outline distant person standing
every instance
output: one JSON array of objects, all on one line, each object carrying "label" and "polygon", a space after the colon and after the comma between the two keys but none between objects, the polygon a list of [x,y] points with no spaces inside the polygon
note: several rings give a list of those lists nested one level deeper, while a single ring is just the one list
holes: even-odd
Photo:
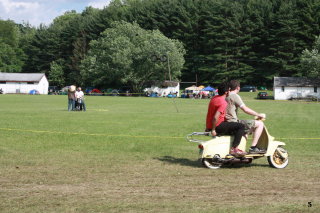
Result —
[{"label": "distant person standing", "polygon": [[75,108],[75,104],[76,98],[75,94],[76,90],[76,86],[72,85],[68,88],[68,111],[73,111]]},{"label": "distant person standing", "polygon": [[76,100],[77,104],[77,108],[78,106],[80,111],[81,110],[86,111],[86,106],[84,100],[84,94],[82,90],[81,91],[81,87],[78,87],[76,92],[75,93]]}]

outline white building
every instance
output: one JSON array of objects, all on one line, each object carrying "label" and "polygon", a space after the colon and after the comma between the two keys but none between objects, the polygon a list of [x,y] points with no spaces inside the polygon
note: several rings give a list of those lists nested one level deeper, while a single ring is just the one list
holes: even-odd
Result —
[{"label": "white building", "polygon": [[318,78],[293,77],[275,77],[274,80],[274,99],[277,100],[284,100],[306,98],[311,97],[320,99],[320,79]]},{"label": "white building", "polygon": [[39,94],[48,94],[48,88],[49,84],[45,74],[41,73],[4,73],[0,72],[0,89],[2,89],[3,93],[6,94],[29,94],[31,90],[35,90],[39,92]]}]

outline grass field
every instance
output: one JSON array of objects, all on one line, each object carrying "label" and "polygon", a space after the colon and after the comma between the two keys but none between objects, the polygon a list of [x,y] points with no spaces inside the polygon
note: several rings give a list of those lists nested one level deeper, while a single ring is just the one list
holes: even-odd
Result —
[{"label": "grass field", "polygon": [[[286,142],[286,147],[290,156],[289,166],[284,169],[274,169],[269,166],[266,159],[258,159],[250,165],[224,168],[212,170],[201,167],[197,159],[198,155],[197,144],[186,142],[185,136],[194,131],[203,131],[208,100],[180,99],[154,98],[134,97],[102,97],[92,96],[86,98],[87,112],[67,112],[67,96],[0,95],[0,102],[0,212],[33,212],[202,212],[320,212],[320,104],[313,102],[301,102],[262,100],[255,100],[256,93],[242,93],[243,99],[249,107],[267,114],[266,124],[270,134],[278,140]],[[240,118],[251,118],[244,114],[240,114]]]}]

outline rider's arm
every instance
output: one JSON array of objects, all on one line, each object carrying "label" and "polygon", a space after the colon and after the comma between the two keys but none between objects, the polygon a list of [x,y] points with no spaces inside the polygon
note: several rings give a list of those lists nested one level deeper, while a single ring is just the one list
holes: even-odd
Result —
[{"label": "rider's arm", "polygon": [[221,113],[218,111],[217,111],[214,116],[213,118],[212,125],[213,129],[211,131],[212,136],[216,136],[217,134],[215,130],[216,124],[218,123],[219,117]]},{"label": "rider's arm", "polygon": [[256,116],[260,118],[264,118],[265,116],[265,115],[258,113],[248,107],[244,105],[240,107],[243,111],[244,112],[247,114],[254,116]]}]

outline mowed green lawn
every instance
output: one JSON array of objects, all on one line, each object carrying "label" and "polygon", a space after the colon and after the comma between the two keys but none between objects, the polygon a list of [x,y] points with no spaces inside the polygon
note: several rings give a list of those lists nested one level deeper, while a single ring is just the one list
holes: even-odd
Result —
[{"label": "mowed green lawn", "polygon": [[[0,212],[161,212],[320,212],[320,104],[313,102],[255,100],[256,93],[241,93],[246,104],[257,111],[267,114],[266,124],[270,134],[280,141],[284,141],[290,156],[289,166],[284,169],[275,169],[270,167],[265,158],[256,160],[249,166],[237,166],[212,170],[201,167],[198,161],[198,151],[197,144],[185,141],[185,136],[191,132],[204,130],[208,100],[129,97],[104,97],[92,96],[86,98],[87,112],[67,112],[67,96],[0,95]],[[251,118],[241,112],[240,118]]]}]

